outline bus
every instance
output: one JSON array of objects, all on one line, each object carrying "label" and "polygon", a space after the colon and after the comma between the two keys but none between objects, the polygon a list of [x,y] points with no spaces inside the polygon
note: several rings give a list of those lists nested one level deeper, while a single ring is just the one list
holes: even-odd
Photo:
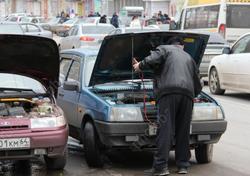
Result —
[{"label": "bus", "polygon": [[186,0],[184,7],[181,13],[180,18],[177,24],[177,29],[182,30],[190,30],[194,31],[197,30],[207,32],[217,32],[221,34],[229,43],[236,41],[240,36],[250,31],[250,0]]}]

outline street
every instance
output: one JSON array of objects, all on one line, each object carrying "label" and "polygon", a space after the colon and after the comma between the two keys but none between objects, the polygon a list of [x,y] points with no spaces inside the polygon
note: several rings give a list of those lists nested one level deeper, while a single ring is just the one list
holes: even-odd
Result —
[{"label": "street", "polygon": [[[188,175],[195,176],[201,175],[206,176],[217,176],[221,175],[232,176],[247,176],[250,172],[249,162],[250,150],[250,131],[248,130],[250,127],[249,117],[250,109],[250,95],[248,94],[229,91],[223,96],[215,96],[210,94],[207,86],[202,89],[204,91],[213,97],[220,103],[221,103],[224,109],[228,123],[228,127],[226,132],[222,137],[218,144],[214,145],[214,154],[212,163],[201,165],[196,164],[193,151],[191,161],[192,167]],[[12,176],[16,175],[49,176],[80,176],[84,175],[97,176],[143,176],[143,171],[151,167],[152,157],[152,152],[131,152],[125,151],[112,153],[105,165],[103,169],[99,169],[89,168],[86,163],[84,157],[84,153],[81,146],[75,140],[70,139],[68,143],[69,148],[68,161],[64,171],[47,171],[43,160],[34,160],[30,162],[25,162],[21,161],[13,163],[6,162],[1,168],[2,172],[0,175]],[[172,152],[170,163],[170,167],[171,175],[175,175],[176,168],[174,162],[174,156]]]}]

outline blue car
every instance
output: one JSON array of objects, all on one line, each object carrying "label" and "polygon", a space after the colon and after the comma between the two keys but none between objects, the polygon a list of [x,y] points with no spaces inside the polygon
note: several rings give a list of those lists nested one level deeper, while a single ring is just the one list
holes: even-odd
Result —
[{"label": "blue car", "polygon": [[[135,57],[142,59],[151,53],[149,51],[161,44],[166,44],[171,37],[176,36],[182,36],[185,40],[185,51],[191,55],[199,67],[208,39],[207,35],[176,32],[149,32],[147,33],[135,33],[107,36],[99,49],[76,49],[61,51],[60,79],[61,85],[58,91],[58,103],[64,111],[66,117],[69,123],[70,135],[83,143],[84,147],[86,160],[89,166],[99,167],[103,166],[104,162],[103,157],[106,151],[112,149],[123,149],[140,150],[155,149],[155,142],[157,127],[157,108],[155,98],[153,91],[153,73],[150,69],[146,70],[142,73],[135,73],[132,68],[132,58]],[[198,97],[194,98],[194,107],[190,133],[190,148],[195,150],[195,153],[198,163],[207,163],[212,160],[213,144],[218,142],[222,134],[225,132],[227,125],[222,107],[212,98],[203,92]]]}]

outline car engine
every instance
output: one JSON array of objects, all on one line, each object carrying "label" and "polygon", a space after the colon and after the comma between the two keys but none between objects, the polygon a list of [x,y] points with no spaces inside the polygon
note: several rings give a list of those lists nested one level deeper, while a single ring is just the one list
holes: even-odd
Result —
[{"label": "car engine", "polygon": [[53,116],[57,114],[59,114],[58,110],[55,105],[52,104],[50,99],[47,97],[43,97],[45,98],[34,98],[30,99],[22,98],[6,98],[0,99],[0,118],[5,118],[14,117],[18,118],[27,117],[31,118],[34,117],[38,117],[47,116],[45,117]]}]

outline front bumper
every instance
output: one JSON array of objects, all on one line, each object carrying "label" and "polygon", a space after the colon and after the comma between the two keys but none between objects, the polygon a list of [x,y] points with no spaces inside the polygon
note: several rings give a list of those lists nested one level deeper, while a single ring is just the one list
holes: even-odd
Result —
[{"label": "front bumper", "polygon": [[[155,148],[155,140],[156,136],[149,136],[148,133],[149,124],[144,122],[140,123],[112,123],[100,121],[95,121],[95,126],[99,135],[100,139],[102,143],[109,147],[116,148],[135,148],[139,149],[148,148]],[[203,143],[217,143],[222,135],[225,131],[228,123],[224,120],[219,121],[198,121],[192,122],[191,126],[190,135],[190,146],[195,145]]]},{"label": "front bumper", "polygon": [[68,136],[68,126],[66,126],[56,130],[40,131],[23,130],[22,132],[20,131],[13,131],[11,133],[5,132],[6,133],[0,132],[0,139],[17,138],[30,138],[30,148],[26,149],[7,149],[1,150],[0,148],[0,160],[12,159],[15,160],[24,159],[28,159],[36,157],[42,155],[46,155],[50,157],[54,157],[61,156],[64,154],[67,144]]}]

